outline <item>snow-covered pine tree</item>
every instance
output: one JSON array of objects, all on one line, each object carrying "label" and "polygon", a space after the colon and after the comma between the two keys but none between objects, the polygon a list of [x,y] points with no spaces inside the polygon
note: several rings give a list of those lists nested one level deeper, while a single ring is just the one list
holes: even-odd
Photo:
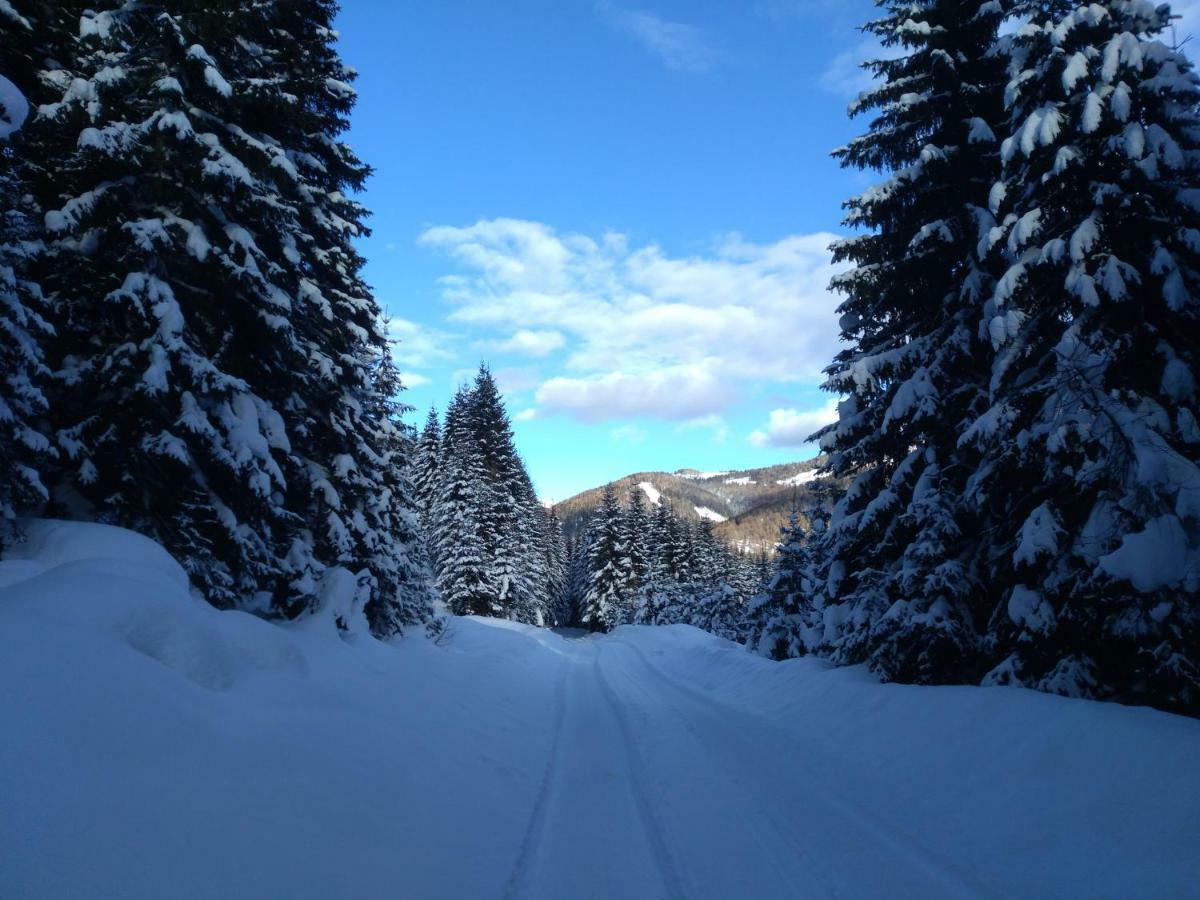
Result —
[{"label": "snow-covered pine tree", "polygon": [[532,546],[526,525],[533,490],[516,450],[511,427],[498,387],[487,365],[481,365],[468,396],[467,419],[477,445],[483,472],[485,509],[481,509],[479,518],[484,551],[491,567],[489,581],[495,586],[502,617],[530,621],[541,598],[530,595],[534,589],[530,577]]},{"label": "snow-covered pine tree", "polygon": [[624,592],[624,606],[621,616],[622,622],[628,623],[634,621],[637,611],[637,595],[648,575],[648,554],[647,549],[649,525],[649,519],[644,500],[644,492],[636,486],[629,491],[628,501],[623,516],[624,542],[629,563],[629,582]]},{"label": "snow-covered pine tree", "polygon": [[63,385],[52,408],[59,445],[71,462],[59,492],[70,512],[130,526],[161,541],[176,555],[208,599],[219,606],[268,604],[274,614],[295,616],[315,605],[326,567],[340,565],[356,573],[377,610],[414,586],[399,583],[396,562],[408,554],[405,518],[410,504],[391,468],[399,462],[387,392],[397,385],[380,364],[387,348],[378,307],[358,274],[363,263],[350,242],[362,234],[365,211],[345,194],[360,187],[369,172],[338,139],[353,105],[352,74],[337,58],[331,24],[335,5],[324,1],[194,7],[176,2],[125,2],[83,13],[75,72],[45,71],[42,79],[60,87],[59,101],[40,106],[30,143],[46,166],[34,193],[47,212],[48,248],[42,282],[56,309],[57,359]]},{"label": "snow-covered pine tree", "polygon": [[1016,10],[1028,22],[1010,38],[1009,122],[1002,147],[1003,173],[991,196],[1000,224],[987,238],[1006,268],[983,309],[981,330],[995,349],[990,402],[967,435],[984,457],[971,483],[987,538],[986,572],[993,606],[988,632],[989,683],[1015,683],[1069,695],[1110,697],[1193,712],[1200,710],[1200,432],[1196,386],[1200,345],[1200,87],[1191,62],[1162,42],[1170,9],[1142,0],[1112,0],[1106,3],[1024,2]]},{"label": "snow-covered pine tree", "polygon": [[571,625],[582,624],[582,619],[590,575],[590,564],[591,548],[594,541],[593,521],[589,519],[578,529],[575,537],[569,547],[567,579],[567,602],[572,612],[567,624]]},{"label": "snow-covered pine tree", "polygon": [[653,625],[666,623],[664,618],[666,610],[675,607],[678,584],[675,551],[675,534],[678,524],[669,504],[664,501],[658,504],[648,521],[646,544],[646,573],[636,599],[637,608],[634,620],[637,624]]},{"label": "snow-covered pine tree", "polygon": [[447,409],[442,445],[443,455],[441,477],[437,499],[432,512],[434,543],[437,561],[437,582],[443,601],[452,612],[459,615],[502,616],[504,611],[499,603],[498,592],[490,579],[492,573],[483,538],[484,531],[478,518],[487,510],[482,493],[486,490],[482,460],[469,419],[469,398],[466,388],[461,388]]},{"label": "snow-covered pine tree", "polygon": [[46,319],[46,304],[39,284],[30,278],[31,265],[42,249],[39,226],[30,207],[6,139],[0,138],[0,255],[0,451],[0,549],[14,537],[16,517],[35,510],[49,499],[42,472],[53,460],[53,449],[39,422],[48,408],[44,389],[50,373],[44,362],[44,345],[53,330]]},{"label": "snow-covered pine tree", "polygon": [[573,618],[573,613],[568,584],[568,568],[569,552],[564,536],[562,523],[554,509],[552,508],[545,512],[546,556],[545,561],[547,577],[547,586],[546,591],[548,600],[549,620],[552,625],[561,627],[570,625]]},{"label": "snow-covered pine tree", "polygon": [[81,11],[74,4],[14,0],[0,5],[0,374],[0,499],[0,549],[14,536],[14,520],[20,515],[36,512],[49,499],[47,489],[56,454],[42,421],[49,405],[46,394],[50,373],[45,361],[46,347],[54,331],[48,320],[47,304],[38,279],[37,262],[44,250],[42,239],[42,213],[30,192],[31,162],[35,155],[28,150],[22,126],[28,122],[31,106],[47,98],[37,76],[47,59],[72,61],[75,36],[71,18]]},{"label": "snow-covered pine tree", "polygon": [[746,644],[755,652],[779,660],[805,655],[808,646],[821,644],[815,632],[810,598],[812,594],[810,542],[819,541],[825,519],[817,512],[806,529],[797,509],[792,509],[787,526],[782,527],[771,574],[763,592],[752,600],[748,611]]},{"label": "snow-covered pine tree", "polygon": [[430,516],[438,491],[442,462],[441,427],[436,410],[431,408],[428,413],[425,425],[417,441],[412,463],[412,472],[413,494],[423,528],[428,532],[430,525]]},{"label": "snow-covered pine tree", "polygon": [[978,233],[991,224],[987,201],[998,163],[996,132],[1002,118],[1003,64],[992,53],[1005,4],[994,0],[884,0],[884,14],[864,27],[900,56],[868,64],[883,82],[860,97],[851,112],[876,111],[868,132],[835,153],[846,167],[889,171],[887,181],[848,202],[846,224],[866,232],[834,245],[835,258],[855,265],[833,283],[846,297],[840,308],[842,336],[849,345],[827,370],[826,390],[847,396],[839,405],[839,421],[819,434],[833,473],[855,478],[836,511],[823,551],[821,591],[811,602],[834,608],[829,619],[842,624],[824,635],[823,651],[840,663],[868,662],[884,678],[922,683],[979,677],[979,584],[971,563],[977,531],[963,499],[967,477],[975,470],[972,452],[959,446],[959,436],[986,403],[987,355],[977,333],[978,309],[992,284],[979,258]]},{"label": "snow-covered pine tree", "polygon": [[623,515],[614,485],[610,483],[604,487],[600,506],[594,517],[588,560],[588,585],[582,604],[581,617],[583,625],[591,631],[608,631],[618,623],[624,604],[630,577],[629,562],[624,541]]}]

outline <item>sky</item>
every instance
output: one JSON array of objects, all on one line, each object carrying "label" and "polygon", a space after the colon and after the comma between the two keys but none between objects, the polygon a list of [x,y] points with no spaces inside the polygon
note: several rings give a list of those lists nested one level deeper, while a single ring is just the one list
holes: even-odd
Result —
[{"label": "sky", "polygon": [[542,498],[558,500],[634,471],[743,469],[806,458],[817,452],[804,438],[833,418],[833,397],[820,391],[823,370],[839,348],[829,244],[841,233],[841,203],[873,183],[871,174],[842,170],[829,154],[867,126],[846,116],[847,105],[869,82],[857,65],[879,49],[856,28],[875,12],[871,0],[648,0],[626,4],[610,0],[439,0],[344,0],[338,24],[342,57],[358,71],[359,101],[347,140],[375,171],[362,200],[373,211],[371,236],[362,242],[367,277],[387,312],[416,425],[431,405],[440,410],[483,361],[490,365],[506,398],[518,445]]}]

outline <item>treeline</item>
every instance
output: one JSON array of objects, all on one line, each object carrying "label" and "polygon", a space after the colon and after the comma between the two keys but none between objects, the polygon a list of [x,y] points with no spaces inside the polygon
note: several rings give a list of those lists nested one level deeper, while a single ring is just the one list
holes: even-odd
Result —
[{"label": "treeline", "polygon": [[367,615],[372,631],[384,637],[430,621],[434,609],[407,473],[411,444],[379,306],[361,276],[363,262],[352,241],[365,234],[366,211],[351,198],[370,173],[341,139],[354,103],[353,75],[336,54],[333,0],[229,4],[12,0],[0,4],[0,65],[36,110],[0,150],[0,543],[10,539],[17,516],[32,513],[112,523],[140,531],[167,546],[209,602],[289,619],[332,602]]},{"label": "treeline", "polygon": [[874,117],[866,133],[835,153],[847,168],[885,171],[887,180],[848,203],[846,224],[861,233],[835,245],[834,256],[852,267],[837,279],[844,349],[828,369],[827,389],[842,396],[838,421],[818,434],[832,473],[854,479],[845,494],[827,508],[827,528],[787,534],[773,586],[751,640],[764,651],[781,657],[814,652],[841,664],[866,663],[886,679],[923,683],[1013,684],[1074,696],[1110,698],[1200,712],[1200,438],[1197,380],[1200,326],[1200,89],[1194,67],[1176,47],[1169,6],[1136,0],[1083,4],[1065,0],[889,0],[866,29],[894,53],[868,66],[882,80],[853,107]]},{"label": "treeline", "polygon": [[621,624],[690,624],[733,640],[742,635],[746,604],[761,590],[768,571],[765,558],[749,561],[713,535],[712,522],[691,523],[680,518],[665,501],[648,511],[641,488],[632,487],[623,505],[612,483],[604,488],[601,505],[589,519],[580,537],[569,546],[568,600],[579,624],[593,631],[607,631]]}]

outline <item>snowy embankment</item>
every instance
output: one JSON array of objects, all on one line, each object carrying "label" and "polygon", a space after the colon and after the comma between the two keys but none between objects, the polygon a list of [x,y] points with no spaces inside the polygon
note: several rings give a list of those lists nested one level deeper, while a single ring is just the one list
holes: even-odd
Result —
[{"label": "snowy embankment", "polygon": [[440,643],[413,637],[388,646],[364,636],[341,640],[323,616],[288,627],[210,608],[190,597],[183,573],[160,548],[129,533],[97,526],[40,523],[0,567],[0,693],[0,895],[17,897],[642,896],[1187,896],[1200,885],[1200,722],[1166,714],[1009,689],[881,687],[859,669],[833,670],[811,660],[772,664],[691,628],[623,628],[608,636],[573,639],[522,626],[460,618]]}]

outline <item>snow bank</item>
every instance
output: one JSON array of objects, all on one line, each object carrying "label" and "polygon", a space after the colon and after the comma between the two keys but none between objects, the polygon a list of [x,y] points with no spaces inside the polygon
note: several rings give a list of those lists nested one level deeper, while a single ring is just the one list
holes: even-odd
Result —
[{"label": "snow bank", "polygon": [[279,626],[240,612],[220,612],[191,597],[181,571],[159,546],[127,531],[96,525],[33,523],[29,539],[0,563],[0,713],[5,738],[0,742],[0,895],[27,898],[78,896],[166,897],[483,896],[495,895],[516,856],[538,780],[522,761],[546,758],[555,655],[521,633],[457,619],[440,645],[418,637],[385,645],[366,636],[347,644],[331,627]]}]

